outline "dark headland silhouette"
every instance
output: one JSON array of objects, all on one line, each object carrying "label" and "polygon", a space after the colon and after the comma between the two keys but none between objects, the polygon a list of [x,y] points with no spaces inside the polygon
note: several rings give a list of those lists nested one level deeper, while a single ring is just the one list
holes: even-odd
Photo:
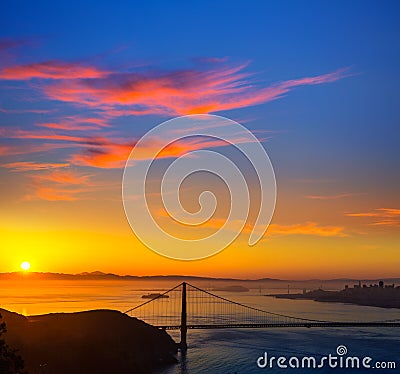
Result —
[{"label": "dark headland silhouette", "polygon": [[5,336],[6,343],[11,347],[16,348],[24,360],[26,373],[55,373],[59,374],[74,373],[148,373],[161,366],[176,363],[176,344],[166,332],[117,311],[107,310],[100,310],[72,313],[59,313],[27,317],[0,308],[0,313],[7,326],[7,332]]},{"label": "dark headland silhouette", "polygon": [[339,291],[329,291],[320,289],[309,291],[303,290],[303,293],[272,294],[266,296],[272,296],[276,298],[293,299],[306,299],[321,302],[336,302],[347,303],[366,306],[372,306],[386,308],[400,308],[400,286],[395,286],[394,283],[387,285],[382,280],[375,284],[364,284],[360,281],[352,287],[346,285],[345,288]]}]

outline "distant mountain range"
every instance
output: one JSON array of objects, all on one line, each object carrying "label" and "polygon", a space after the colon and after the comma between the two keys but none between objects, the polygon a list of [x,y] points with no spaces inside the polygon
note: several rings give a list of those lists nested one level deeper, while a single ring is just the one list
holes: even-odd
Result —
[{"label": "distant mountain range", "polygon": [[366,279],[339,278],[337,279],[319,279],[297,280],[267,278],[253,279],[223,278],[180,275],[164,275],[146,276],[124,275],[119,275],[111,273],[106,273],[99,271],[92,272],[84,272],[76,274],[72,274],[45,272],[18,272],[0,273],[0,280],[11,280],[26,279],[28,278],[32,280],[126,280],[148,280],[191,281],[210,281],[241,282],[258,283],[262,282],[281,283],[324,283],[349,283],[349,284],[361,282],[373,283],[382,280],[386,283],[400,283],[400,278],[388,278]]}]

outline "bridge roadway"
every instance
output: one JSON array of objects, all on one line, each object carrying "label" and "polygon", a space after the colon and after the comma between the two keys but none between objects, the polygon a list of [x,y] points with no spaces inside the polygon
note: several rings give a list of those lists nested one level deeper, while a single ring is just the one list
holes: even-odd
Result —
[{"label": "bridge roadway", "polygon": [[[250,329],[255,328],[282,328],[305,327],[305,328],[318,327],[326,328],[345,327],[400,327],[400,322],[300,322],[298,323],[262,323],[256,324],[256,323],[226,324],[211,324],[187,325],[187,329],[205,329],[242,328],[246,328]],[[182,325],[167,325],[165,326],[155,326],[155,327],[166,330],[180,330]]]}]

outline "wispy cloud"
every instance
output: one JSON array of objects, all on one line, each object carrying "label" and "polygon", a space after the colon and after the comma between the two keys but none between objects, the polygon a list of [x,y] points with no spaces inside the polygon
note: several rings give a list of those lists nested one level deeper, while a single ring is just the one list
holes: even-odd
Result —
[{"label": "wispy cloud", "polygon": [[0,128],[0,136],[4,138],[13,139],[27,139],[48,140],[67,141],[75,143],[86,143],[86,137],[80,136],[76,136],[61,134],[51,131],[38,131],[26,130],[14,128]]},{"label": "wispy cloud", "polygon": [[105,110],[114,115],[144,115],[149,114],[176,115],[214,112],[257,105],[279,98],[296,87],[307,85],[316,85],[333,82],[349,75],[348,69],[341,69],[325,74],[278,82],[264,88],[253,79],[254,75],[246,70],[248,63],[232,65],[225,59],[212,59],[211,65],[208,59],[203,59],[192,69],[166,71],[155,69],[136,68],[136,71],[124,71],[106,70],[93,65],[55,60],[3,67],[0,71],[0,80],[26,80],[36,79],[42,81],[38,87],[51,99]]},{"label": "wispy cloud", "polygon": [[28,201],[33,200],[62,201],[75,201],[81,199],[83,193],[91,192],[91,186],[93,186],[90,181],[90,175],[81,173],[71,170],[49,170],[48,172],[36,174],[30,176],[32,181],[29,194],[25,195],[24,200]]},{"label": "wispy cloud", "polygon": [[19,47],[27,43],[25,42],[27,41],[14,39],[5,38],[1,38],[0,41],[0,53],[5,51],[9,49]]},{"label": "wispy cloud", "polygon": [[[345,228],[341,226],[325,225],[321,225],[315,222],[307,222],[301,223],[287,225],[279,224],[270,224],[264,237],[269,236],[305,235],[309,236],[330,237],[345,237],[350,236],[345,232]],[[220,229],[226,222],[224,219],[214,217],[198,227],[205,228]],[[238,231],[244,222],[240,221],[232,221],[224,228],[228,230]],[[247,222],[242,229],[242,233],[249,233],[253,231],[253,225]],[[158,211],[158,217],[170,219],[172,218],[163,208]]]},{"label": "wispy cloud", "polygon": [[347,216],[356,217],[381,217],[385,218],[396,217],[400,217],[400,209],[388,208],[378,208],[372,211],[361,213],[346,213]]},{"label": "wispy cloud", "polygon": [[87,66],[76,63],[67,63],[67,62],[52,60],[54,61],[45,61],[45,62],[11,66],[0,69],[0,79],[7,80],[19,80],[42,79],[72,79],[95,78],[103,77],[109,73],[93,66]]},{"label": "wispy cloud", "polygon": [[310,195],[304,196],[309,199],[320,200],[335,200],[350,197],[355,195],[359,195],[360,194],[352,193],[340,193],[342,194],[324,195]]},{"label": "wispy cloud", "polygon": [[52,187],[41,185],[35,185],[34,188],[34,192],[24,196],[25,201],[37,200],[58,201],[74,201],[79,200],[79,194],[86,191],[81,188],[74,188],[56,187]]},{"label": "wispy cloud", "polygon": [[0,107],[0,111],[1,113],[12,114],[23,114],[27,113],[40,114],[46,114],[54,112],[56,110],[50,109],[7,109]]},{"label": "wispy cloud", "polygon": [[180,115],[198,113],[207,113],[258,105],[281,97],[297,86],[314,85],[336,81],[348,75],[348,69],[341,69],[327,74],[280,82],[267,87],[260,87],[254,84],[251,79],[251,74],[244,71],[245,65],[232,66],[225,66],[206,71],[198,70],[180,70],[169,72],[156,71],[137,73],[116,73],[95,79],[80,79],[59,81],[42,87],[49,98],[85,106],[107,108],[114,111],[119,109],[128,108],[137,115],[144,114]]},{"label": "wispy cloud", "polygon": [[[77,152],[75,149],[69,157],[68,164],[72,164],[97,167],[102,168],[109,168],[122,167],[126,161],[136,140],[129,143],[124,139],[118,138],[114,138],[105,133],[105,136],[80,136],[61,134],[51,129],[44,131],[33,131],[17,129],[0,129],[0,135],[5,138],[16,139],[21,139],[55,141],[66,144],[60,147],[83,148],[87,149],[83,153]],[[40,145],[38,151],[42,146],[44,150],[48,149],[46,143]],[[6,153],[10,150],[6,147],[2,152]],[[11,164],[5,164],[4,167],[6,167]]]},{"label": "wispy cloud", "polygon": [[44,174],[37,174],[32,178],[36,181],[41,181],[57,183],[65,185],[88,185],[90,176],[91,175],[78,173],[70,170],[57,170]]},{"label": "wispy cloud", "polygon": [[[73,148],[77,147],[85,150],[72,152],[67,159],[68,163],[83,166],[88,166],[100,168],[123,168],[137,140],[133,138],[130,142],[123,138],[112,137],[109,133],[104,136],[92,136],[70,135],[62,134],[52,129],[48,131],[36,131],[24,130],[12,128],[13,129],[0,129],[0,135],[6,138],[16,139],[43,140],[65,142],[68,146]],[[192,137],[182,139],[167,146],[157,155],[158,159],[175,157],[179,157],[189,152],[203,149],[227,146],[230,144],[217,138]],[[164,145],[164,139],[152,138],[145,145],[137,155],[138,158],[143,160],[153,157],[154,151],[160,148]],[[243,138],[241,134],[237,134],[235,141],[236,144],[248,142],[248,139]],[[43,147],[47,147],[44,142]]]},{"label": "wispy cloud", "polygon": [[371,211],[364,212],[358,213],[346,213],[345,215],[349,217],[355,217],[372,218],[375,220],[368,225],[375,226],[396,226],[394,227],[400,226],[400,209],[394,208],[378,208]]},{"label": "wispy cloud", "polygon": [[[136,141],[128,142],[119,142],[103,139],[97,143],[93,139],[85,152],[72,155],[69,160],[72,164],[102,168],[120,168],[124,166]],[[193,137],[180,140],[166,146],[156,157],[158,159],[179,157],[189,152],[197,150],[211,148],[227,146],[230,143],[217,139],[198,137]],[[163,139],[153,138],[142,147],[140,152],[137,152],[136,156],[138,160],[144,160],[153,157],[154,152],[164,145]],[[236,144],[245,141],[238,136]]]},{"label": "wispy cloud", "polygon": [[[348,69],[341,69],[325,74],[277,82],[268,86],[262,86],[248,70],[248,63],[232,64],[226,59],[211,59],[198,60],[192,69],[164,70],[142,66],[129,70],[103,69],[93,64],[55,60],[26,64],[9,64],[0,68],[0,80],[13,80],[30,82],[29,86],[42,91],[49,99],[71,104],[79,108],[84,107],[89,114],[83,115],[68,115],[61,118],[51,117],[36,123],[36,129],[30,130],[11,127],[0,129],[0,135],[4,138],[29,140],[32,144],[16,148],[13,143],[0,146],[0,155],[8,156],[60,149],[64,147],[60,164],[70,164],[103,168],[118,168],[123,167],[136,140],[120,136],[117,131],[110,131],[116,117],[148,115],[152,114],[165,116],[198,113],[206,113],[252,106],[278,99],[297,87],[307,85],[316,85],[333,82],[349,75]],[[215,140],[200,140],[189,139],[171,145],[163,150],[157,157],[177,157],[189,151],[227,145]],[[35,170],[35,163],[26,164],[15,162],[13,170]],[[142,157],[146,158],[158,144],[156,138],[149,146],[148,152],[144,151]],[[3,113],[10,114],[15,113],[4,108]],[[38,109],[37,114],[50,114]],[[90,131],[97,131],[98,136],[93,136]],[[25,110],[14,109],[16,114]],[[242,141],[238,133],[238,142]]]},{"label": "wispy cloud", "polygon": [[0,166],[17,172],[34,171],[46,170],[67,167],[71,164],[67,163],[40,163],[34,162],[27,161],[23,162],[16,162],[3,164]]},{"label": "wispy cloud", "polygon": [[349,235],[344,232],[344,227],[340,226],[323,226],[318,224],[314,222],[307,222],[305,223],[288,225],[284,225],[272,224],[269,226],[268,233],[274,235],[306,235],[328,237],[345,237]]},{"label": "wispy cloud", "polygon": [[19,144],[5,145],[0,145],[0,156],[7,157],[21,155],[29,155],[41,153],[45,153],[54,151],[66,148],[76,147],[76,144],[67,142],[63,143],[37,143],[33,144],[30,142],[23,145]]},{"label": "wispy cloud", "polygon": [[51,122],[37,123],[36,126],[44,128],[59,130],[78,131],[98,130],[104,128],[109,127],[108,121],[106,118],[94,117],[72,116],[64,117],[61,121],[55,122]]}]

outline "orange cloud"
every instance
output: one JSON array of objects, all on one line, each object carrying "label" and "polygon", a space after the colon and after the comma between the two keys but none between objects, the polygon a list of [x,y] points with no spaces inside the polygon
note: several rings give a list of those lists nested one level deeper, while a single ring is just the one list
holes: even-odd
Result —
[{"label": "orange cloud", "polygon": [[38,175],[34,176],[34,180],[39,181],[43,181],[57,183],[65,185],[87,185],[89,181],[90,175],[83,175],[70,171],[59,171],[57,170],[50,173],[43,175]]},{"label": "orange cloud", "polygon": [[372,211],[359,213],[347,213],[344,215],[351,217],[369,217],[376,218],[375,222],[369,223],[369,225],[374,226],[396,226],[394,227],[400,226],[400,209],[392,208],[377,208]]},{"label": "orange cloud", "polygon": [[[315,222],[308,222],[304,223],[294,224],[289,225],[273,224],[269,224],[266,235],[278,236],[289,235],[304,235],[326,237],[346,237],[349,235],[344,232],[344,227],[338,226],[322,226]],[[220,218],[213,218],[197,227],[219,229],[225,224],[225,220]],[[233,221],[227,229],[238,231],[242,225],[242,221]],[[171,216],[167,213],[165,209],[159,209],[156,214],[162,218],[171,219]],[[243,228],[242,233],[250,233],[253,229],[253,225],[249,223],[246,223]]]},{"label": "orange cloud", "polygon": [[346,216],[355,217],[380,217],[385,218],[396,217],[400,217],[400,209],[388,208],[378,208],[374,210],[369,212],[361,213],[347,213]]},{"label": "orange cloud", "polygon": [[356,195],[357,194],[351,193],[341,193],[343,194],[327,195],[310,195],[304,196],[309,199],[322,200],[334,200],[349,197]]},{"label": "orange cloud", "polygon": [[[117,140],[107,140],[102,137],[101,141],[96,142],[96,137],[87,142],[90,145],[85,152],[72,155],[69,159],[70,163],[83,166],[89,166],[101,168],[117,168],[124,167],[129,156],[136,142],[126,143],[117,142]],[[192,137],[179,140],[165,147],[157,156],[158,159],[175,157],[179,157],[189,152],[202,149],[226,146],[230,144],[220,139],[198,137]],[[136,155],[143,160],[153,155],[155,149],[159,149],[165,142],[161,139],[153,138],[146,146],[141,153]],[[236,144],[246,141],[248,139],[241,139],[240,136],[236,140]]]},{"label": "orange cloud", "polygon": [[42,174],[37,174],[31,175],[32,183],[30,187],[30,193],[24,197],[24,200],[36,200],[59,201],[74,201],[82,198],[81,194],[86,193],[91,191],[93,186],[89,181],[90,175],[81,174],[71,170],[55,170]]},{"label": "orange cloud", "polygon": [[314,222],[306,222],[308,223],[300,224],[285,225],[271,224],[269,227],[267,233],[274,235],[307,235],[327,237],[344,237],[349,236],[344,232],[344,228],[340,226],[320,226]]},{"label": "orange cloud", "polygon": [[[35,151],[71,147],[85,147],[86,151],[82,153],[74,153],[68,159],[68,163],[83,166],[88,166],[102,168],[119,168],[124,166],[134,145],[136,144],[136,138],[129,142],[125,139],[105,136],[90,137],[60,134],[54,131],[32,131],[16,129],[0,129],[0,135],[6,138],[15,139],[48,140],[65,142],[65,146],[49,145],[44,143],[36,148]],[[157,158],[162,158],[179,157],[191,151],[202,149],[226,146],[230,144],[217,138],[194,137],[186,137],[167,146],[157,155]],[[154,149],[159,149],[165,142],[161,139],[153,138],[146,146],[140,155],[141,159],[146,159],[154,154]],[[235,140],[236,145],[237,144],[249,141],[238,133]],[[0,150],[0,154],[11,154],[11,149],[7,146]],[[52,127],[52,124],[43,124],[47,127]],[[26,150],[21,153],[31,153]],[[186,134],[186,128],[182,135]]]},{"label": "orange cloud", "polygon": [[24,200],[28,201],[33,200],[61,201],[74,201],[79,199],[77,195],[80,193],[85,192],[84,190],[78,188],[74,189],[70,189],[50,187],[38,185],[35,190],[34,194],[25,195]]},{"label": "orange cloud", "polygon": [[[66,142],[69,147],[87,147],[85,154],[73,154],[70,158],[69,163],[80,165],[104,168],[111,168],[122,167],[126,161],[130,153],[135,142],[127,144],[125,139],[99,137],[89,137],[65,135],[53,132],[45,131],[30,131],[15,129],[0,129],[0,135],[6,138],[17,139],[29,139],[52,140]],[[47,145],[43,144],[44,148]]]},{"label": "orange cloud", "polygon": [[[285,235],[305,235],[327,237],[344,237],[348,236],[344,231],[344,227],[327,225],[328,226],[322,226],[315,222],[308,222],[304,223],[294,224],[288,225],[274,224],[270,224],[266,233],[266,235],[274,235],[278,236]],[[253,228],[252,225],[246,225],[243,231],[246,232],[251,232]]]},{"label": "orange cloud", "polygon": [[0,70],[0,79],[7,80],[28,80],[36,78],[43,79],[69,79],[100,78],[110,73],[97,69],[99,68],[73,63],[68,63],[60,61],[47,61],[45,62],[37,63],[7,67]]},{"label": "orange cloud", "polygon": [[400,220],[384,220],[375,222],[368,224],[371,226],[389,226],[400,227]]},{"label": "orange cloud", "polygon": [[132,149],[132,145],[126,144],[112,144],[110,141],[106,144],[102,144],[97,146],[93,146],[88,148],[85,153],[81,154],[75,154],[70,157],[69,161],[75,165],[88,166],[100,168],[119,168],[124,166]]}]

